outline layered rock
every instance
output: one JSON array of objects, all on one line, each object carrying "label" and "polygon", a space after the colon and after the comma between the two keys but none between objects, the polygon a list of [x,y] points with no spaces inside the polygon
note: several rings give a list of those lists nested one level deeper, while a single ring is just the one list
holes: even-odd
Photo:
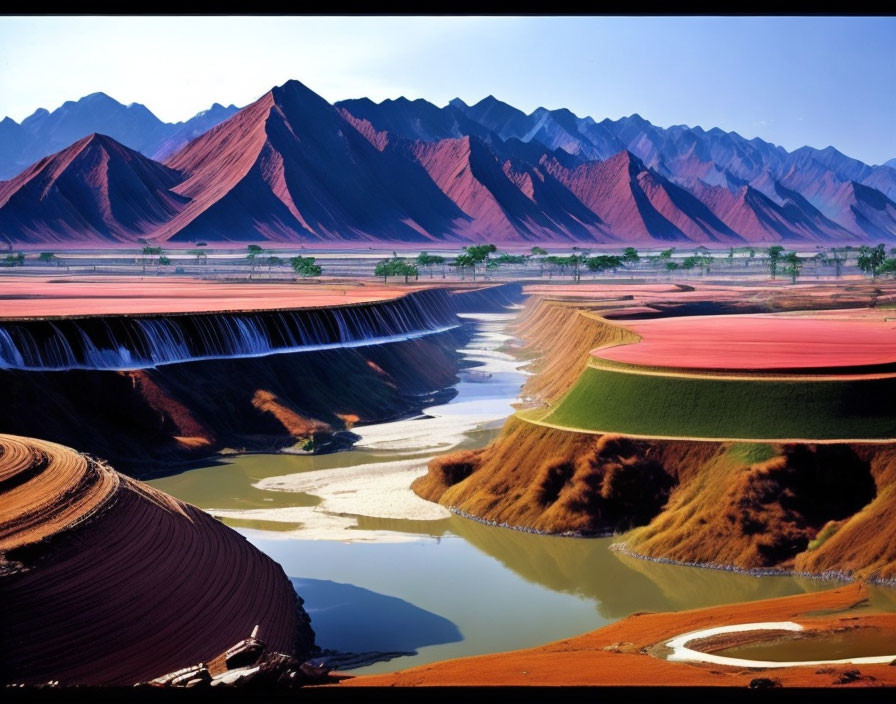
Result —
[{"label": "layered rock", "polygon": [[102,462],[54,443],[2,434],[0,444],[0,594],[6,616],[0,638],[0,681],[33,684],[55,680],[63,684],[122,685],[148,680],[192,663],[207,662],[252,632],[256,625],[270,648],[302,659],[312,651],[314,635],[301,602],[281,568],[233,530],[196,508],[120,474]]}]

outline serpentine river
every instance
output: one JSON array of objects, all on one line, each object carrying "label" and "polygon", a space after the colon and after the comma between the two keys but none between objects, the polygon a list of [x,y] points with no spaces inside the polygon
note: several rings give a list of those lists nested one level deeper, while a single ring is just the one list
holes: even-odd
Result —
[{"label": "serpentine river", "polygon": [[[340,653],[332,662],[355,673],[387,672],[448,658],[530,647],[589,631],[637,612],[679,610],[828,589],[830,582],[785,576],[763,577],[638,560],[609,550],[612,539],[581,539],[539,535],[478,523],[418,498],[407,486],[424,471],[429,458],[452,449],[483,447],[497,434],[526,380],[521,361],[511,354],[514,340],[505,330],[511,314],[462,315],[474,329],[473,338],[459,353],[465,361],[450,402],[426,409],[421,417],[353,429],[361,438],[350,451],[321,455],[242,455],[148,482],[217,516],[282,565],[304,600],[321,648]],[[889,598],[884,590],[873,590],[875,601]]]}]

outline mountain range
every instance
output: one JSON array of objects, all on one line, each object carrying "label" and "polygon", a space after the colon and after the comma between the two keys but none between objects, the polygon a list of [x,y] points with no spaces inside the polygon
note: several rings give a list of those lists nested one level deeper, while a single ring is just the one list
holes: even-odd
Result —
[{"label": "mountain range", "polygon": [[564,110],[537,109],[529,115],[490,96],[471,106],[456,98],[444,107],[403,98],[375,103],[365,98],[331,104],[298,81],[288,81],[242,109],[217,105],[180,124],[163,123],[139,103],[125,106],[99,92],[51,111],[39,110],[19,124],[7,118],[0,123],[0,191],[0,240],[23,245],[214,241],[325,242],[442,242],[693,243],[722,246],[750,243],[837,244],[896,239],[896,169],[893,161],[873,167],[830,148],[793,150],[715,128],[657,127],[638,115],[599,122]]}]

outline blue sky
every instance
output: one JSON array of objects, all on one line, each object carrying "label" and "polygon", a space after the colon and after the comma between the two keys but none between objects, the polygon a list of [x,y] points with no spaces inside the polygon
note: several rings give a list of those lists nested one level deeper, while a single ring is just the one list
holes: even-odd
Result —
[{"label": "blue sky", "polygon": [[0,17],[0,113],[19,121],[39,107],[54,109],[66,100],[102,90],[123,103],[142,102],[165,121],[183,120],[215,102],[243,105],[290,78],[298,79],[330,101],[351,97],[420,97],[441,105],[457,95],[469,103],[491,94],[528,112],[537,107],[564,107],[599,120],[638,113],[657,125],[689,124],[733,130],[749,138],[758,136],[791,149],[804,145],[822,148],[829,145],[872,164],[896,157],[896,18],[548,17],[369,18],[277,17],[162,18],[118,17]]}]

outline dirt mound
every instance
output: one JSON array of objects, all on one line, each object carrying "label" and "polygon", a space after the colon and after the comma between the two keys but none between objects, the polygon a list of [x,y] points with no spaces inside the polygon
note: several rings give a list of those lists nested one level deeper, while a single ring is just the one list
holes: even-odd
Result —
[{"label": "dirt mound", "polygon": [[309,619],[282,569],[238,534],[196,508],[122,475],[100,462],[57,444],[0,434],[0,599],[6,615],[0,637],[0,682],[125,685],[150,679],[196,662],[205,662],[250,633],[257,624],[266,642],[275,650],[300,657],[307,655],[314,643]]}]

